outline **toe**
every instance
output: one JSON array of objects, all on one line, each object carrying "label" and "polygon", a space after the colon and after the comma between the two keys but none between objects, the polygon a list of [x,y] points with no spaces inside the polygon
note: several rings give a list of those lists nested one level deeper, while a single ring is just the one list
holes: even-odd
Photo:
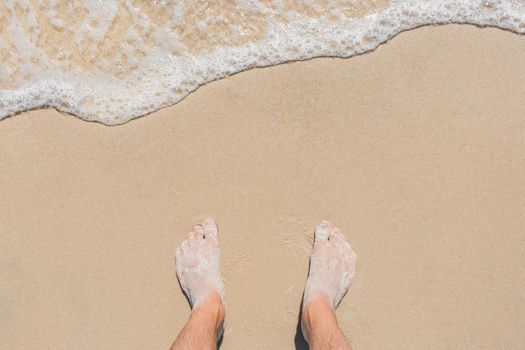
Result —
[{"label": "toe", "polygon": [[344,235],[340,230],[338,227],[334,227],[331,231],[329,236],[329,240],[339,240],[344,241],[345,239]]},{"label": "toe", "polygon": [[315,233],[315,240],[316,244],[317,242],[326,241],[328,238],[329,234],[331,230],[331,224],[327,221],[324,220],[320,222],[316,228]]},{"label": "toe", "polygon": [[351,256],[350,257],[346,263],[346,265],[345,267],[347,272],[350,279],[354,277],[355,273],[356,260],[356,256],[355,253],[352,252]]},{"label": "toe", "polygon": [[197,225],[193,227],[193,231],[195,234],[195,238],[200,239],[204,238],[204,230],[202,226],[203,225]]},{"label": "toe", "polygon": [[177,275],[180,272],[182,264],[183,255],[181,247],[179,247],[176,249],[175,256],[175,263]]},{"label": "toe", "polygon": [[216,224],[212,218],[206,218],[205,220],[204,218],[203,225],[204,233],[205,237],[216,237],[218,229]]},{"label": "toe", "polygon": [[193,240],[191,239],[185,239],[181,244],[179,248],[182,251],[186,250],[190,248],[190,242]]},{"label": "toe", "polygon": [[181,260],[182,256],[182,252],[181,247],[177,247],[176,252],[175,250],[175,254],[176,262],[179,262]]},{"label": "toe", "polygon": [[352,266],[354,266],[355,265],[357,260],[357,256],[355,252],[352,250],[351,249],[350,258],[351,259],[349,259]]},{"label": "toe", "polygon": [[345,246],[348,251],[350,251],[350,254],[354,256],[355,258],[355,254],[350,244],[350,243],[345,240]]}]

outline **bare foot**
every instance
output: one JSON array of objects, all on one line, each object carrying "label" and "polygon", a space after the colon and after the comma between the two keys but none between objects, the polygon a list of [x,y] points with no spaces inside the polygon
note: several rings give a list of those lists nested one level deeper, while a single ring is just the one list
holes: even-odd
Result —
[{"label": "bare foot", "polygon": [[303,305],[301,321],[301,330],[311,350],[332,349],[351,350],[351,347],[337,322],[336,316],[334,311],[348,290],[350,282],[355,272],[356,256],[348,242],[338,228],[333,228],[329,222],[323,220],[315,229],[315,240],[310,259],[310,269],[303,298]]},{"label": "bare foot", "polygon": [[195,349],[216,349],[217,340],[222,336],[225,313],[224,312],[224,291],[220,271],[220,251],[217,238],[217,226],[211,218],[206,218],[202,224],[194,226],[192,231],[176,250],[176,272],[181,286],[190,301],[192,311],[188,321],[177,337],[171,348],[172,350]]},{"label": "bare foot", "polygon": [[220,272],[220,261],[221,255],[217,237],[217,227],[212,218],[206,218],[202,224],[194,226],[192,231],[188,236],[176,250],[176,273],[182,288],[188,297],[193,311],[206,299],[215,300],[219,300],[221,308],[224,301],[224,290]]},{"label": "bare foot", "polygon": [[317,227],[315,231],[315,239],[313,248],[310,259],[310,268],[303,299],[303,310],[311,303],[320,298],[326,300],[333,309],[337,307],[349,288],[350,282],[355,272],[356,255],[347,241],[343,233],[337,227],[332,227],[330,223],[326,221],[322,221]]}]

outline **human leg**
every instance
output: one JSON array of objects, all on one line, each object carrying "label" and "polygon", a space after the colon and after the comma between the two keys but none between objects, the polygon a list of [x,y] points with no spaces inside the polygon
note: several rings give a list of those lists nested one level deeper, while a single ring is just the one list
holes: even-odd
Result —
[{"label": "human leg", "polygon": [[305,338],[309,344],[311,350],[338,349],[350,350],[351,347],[338,324],[335,313],[335,309],[346,293],[355,271],[356,256],[345,237],[338,228],[333,228],[328,222],[324,221],[317,226],[315,233],[315,240],[310,259],[310,270],[303,298],[303,305],[301,325]]},{"label": "human leg", "polygon": [[220,271],[220,251],[217,238],[217,227],[213,220],[209,218],[204,220],[202,224],[195,226],[188,236],[176,250],[176,270],[179,281],[190,302],[192,309],[189,320],[176,339],[171,350],[216,349],[217,341],[222,334],[224,318],[224,291]]}]

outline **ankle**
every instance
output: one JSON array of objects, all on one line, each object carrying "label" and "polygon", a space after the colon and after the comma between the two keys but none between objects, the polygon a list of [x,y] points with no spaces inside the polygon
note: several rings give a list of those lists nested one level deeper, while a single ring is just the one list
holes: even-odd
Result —
[{"label": "ankle", "polygon": [[326,315],[335,315],[334,310],[327,298],[324,295],[320,295],[314,298],[313,298],[305,305],[303,305],[303,321],[306,320],[314,321],[320,316],[324,317]]},{"label": "ankle", "polygon": [[326,297],[320,294],[320,296],[312,299],[303,307],[301,321],[301,327],[305,338],[310,345],[314,343],[323,343],[328,344],[335,330],[339,329],[336,316],[333,308]]},{"label": "ankle", "polygon": [[224,322],[225,314],[225,309],[221,299],[217,292],[213,291],[212,293],[196,306],[196,308],[192,310],[190,317],[194,318],[198,318],[203,325],[207,325],[214,328],[212,329],[217,332],[221,329]]}]

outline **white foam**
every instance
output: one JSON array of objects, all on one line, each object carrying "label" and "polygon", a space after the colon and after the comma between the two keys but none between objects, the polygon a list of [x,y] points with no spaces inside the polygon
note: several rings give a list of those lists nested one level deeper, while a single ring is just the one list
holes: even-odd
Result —
[{"label": "white foam", "polygon": [[[492,26],[523,34],[525,30],[525,0],[431,0],[425,1],[403,0],[391,0],[388,6],[358,18],[349,17],[334,1],[329,10],[319,8],[313,0],[303,1],[303,6],[313,7],[320,14],[315,16],[287,8],[284,0],[263,1],[249,0],[236,0],[237,8],[243,15],[232,18],[218,18],[210,7],[208,17],[197,16],[198,21],[192,22],[189,14],[183,12],[181,1],[152,4],[151,9],[166,12],[156,17],[129,1],[116,1],[84,1],[87,13],[81,13],[71,22],[61,11],[75,13],[76,9],[59,8],[60,2],[50,2],[50,9],[44,14],[39,14],[27,1],[5,1],[4,6],[10,12],[7,25],[0,26],[0,57],[4,60],[0,69],[0,119],[25,110],[50,106],[88,120],[93,120],[112,125],[123,123],[179,101],[203,84],[246,69],[321,56],[350,57],[373,49],[402,31],[430,24],[467,23],[482,26]],[[76,52],[65,46],[54,55],[46,51],[46,46],[37,40],[47,29],[36,20],[46,15],[48,22],[58,33],[72,32]],[[196,29],[196,34],[205,47],[189,47],[184,38],[192,24]],[[263,33],[250,32],[251,15],[264,20]],[[114,30],[124,15],[131,18],[113,40]],[[227,26],[224,32],[214,32],[214,25],[219,22]],[[24,11],[23,19],[17,16],[15,10],[17,3]],[[1,56],[2,50],[11,50],[8,56]],[[224,36],[224,43],[212,37]],[[102,57],[103,52],[115,53]],[[364,2],[355,0],[357,7]]]}]

